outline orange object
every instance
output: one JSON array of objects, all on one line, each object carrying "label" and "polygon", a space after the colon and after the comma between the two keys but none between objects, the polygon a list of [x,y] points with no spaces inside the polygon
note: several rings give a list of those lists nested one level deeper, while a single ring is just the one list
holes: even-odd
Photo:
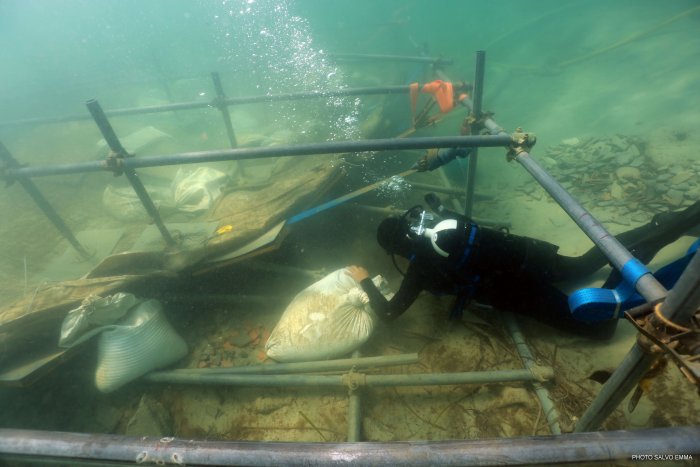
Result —
[{"label": "orange object", "polygon": [[267,356],[265,351],[263,350],[262,350],[257,353],[257,359],[262,362],[262,361],[266,360]]},{"label": "orange object", "polygon": [[439,80],[435,80],[435,81],[425,84],[421,91],[424,93],[432,94],[434,98],[437,102],[441,112],[446,113],[450,111],[454,108],[454,93],[452,83],[450,82]]},{"label": "orange object", "polygon": [[248,330],[248,336],[249,336],[251,340],[255,341],[256,340],[260,337],[259,329],[256,327]]}]

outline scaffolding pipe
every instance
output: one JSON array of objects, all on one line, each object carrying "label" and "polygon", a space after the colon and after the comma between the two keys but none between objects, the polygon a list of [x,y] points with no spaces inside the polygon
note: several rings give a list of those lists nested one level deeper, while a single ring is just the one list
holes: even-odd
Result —
[{"label": "scaffolding pipe", "polygon": [[[106,111],[105,116],[112,117],[187,110],[192,110],[216,107],[215,103],[229,106],[233,105],[300,100],[334,97],[344,97],[368,95],[395,94],[408,94],[410,85],[394,85],[392,86],[351,88],[335,90],[318,90],[293,93],[287,93],[227,98],[222,101],[206,102],[199,101],[117,109]],[[78,121],[91,119],[91,115],[74,115],[69,116],[38,118],[27,119],[11,122],[0,122],[0,127]]]},{"label": "scaffolding pipe", "polygon": [[[422,183],[418,183],[411,181],[410,184],[411,188],[414,188],[418,190],[422,190],[431,192],[435,192],[453,195],[461,197],[464,196],[464,190],[458,189],[437,185],[428,184]],[[485,200],[492,200],[493,196],[475,193],[474,195],[474,199]]]},{"label": "scaffolding pipe", "polygon": [[454,61],[451,59],[446,59],[439,57],[413,56],[390,55],[378,54],[336,53],[332,53],[327,56],[336,61],[347,61],[351,62],[366,61],[370,62],[374,61],[385,62],[401,62],[424,63],[433,64],[437,66],[442,65],[451,65]]},{"label": "scaffolding pipe", "polygon": [[[510,313],[503,313],[504,321],[524,365],[529,371],[536,367],[536,361],[529,348],[514,316]],[[552,434],[561,434],[561,428],[559,424],[559,414],[550,397],[549,392],[540,382],[533,382],[533,387],[549,426]]]},{"label": "scaffolding pipe", "polygon": [[[627,395],[639,382],[660,355],[643,350],[638,340],[624,359],[601,389],[591,405],[581,417],[575,428],[577,432],[588,431],[597,429]],[[700,306],[700,254],[696,253],[687,266],[673,288],[669,291],[665,301],[661,304],[660,312],[666,320],[686,326]],[[659,319],[655,317],[650,319]]]},{"label": "scaffolding pipe", "polygon": [[538,182],[567,213],[610,261],[615,268],[620,271],[627,282],[634,286],[637,291],[649,302],[654,302],[660,300],[666,295],[667,291],[637,259],[583,207],[547,172],[524,150],[514,157]]},{"label": "scaffolding pipe", "polygon": [[[88,259],[91,255],[82,245],[73,234],[71,230],[32,181],[27,178],[21,176],[16,178],[18,182],[59,232],[82,257]],[[12,155],[2,142],[0,142],[0,160],[4,162],[5,167],[0,167],[0,172],[5,170],[5,168],[21,168],[20,164],[16,161]]]},{"label": "scaffolding pipe", "polygon": [[274,364],[252,365],[224,368],[214,368],[202,369],[194,368],[170,370],[153,372],[148,375],[161,375],[198,374],[202,375],[207,374],[287,374],[316,372],[347,371],[351,369],[372,368],[391,366],[416,364],[419,360],[418,353],[404,354],[384,356],[340,359],[308,362],[278,363]]},{"label": "scaffolding pipe", "polygon": [[[323,154],[415,149],[425,149],[439,147],[504,147],[510,145],[512,140],[511,135],[474,135],[465,136],[373,139],[371,140],[328,142],[253,148],[220,149],[218,150],[178,153],[174,154],[124,158],[119,161],[119,166],[122,170],[182,164],[189,164],[260,158],[300,156]],[[10,178],[15,176],[32,177],[102,171],[107,170],[111,171],[116,169],[105,161],[88,161],[86,162],[48,166],[10,168],[4,171],[4,178]]]},{"label": "scaffolding pipe", "polygon": [[[156,207],[151,198],[137,174],[133,168],[123,167],[122,163],[122,169],[129,182],[139,198],[142,204],[161,234],[168,246],[175,246],[176,242],[172,237],[164,224]],[[125,161],[129,154],[120,142],[97,100],[92,99],[85,102],[96,123],[117,161]]]},{"label": "scaffolding pipe", "polygon": [[[477,122],[481,118],[482,112],[482,100],[484,83],[485,65],[485,51],[477,51],[475,63],[475,75],[472,93],[471,110],[471,115]],[[477,166],[478,148],[473,148],[469,155],[466,188],[465,217],[472,218]]]},{"label": "scaffolding pipe", "polygon": [[[347,442],[357,442],[361,440],[361,430],[362,422],[360,393],[361,387],[348,387],[348,433]],[[361,353],[357,350],[353,352],[353,359],[359,359]]]},{"label": "scaffolding pipe", "polygon": [[530,382],[553,377],[550,368],[542,368],[537,373],[525,369],[515,370],[496,370],[492,371],[430,374],[368,375],[352,372],[342,375],[271,375],[249,374],[207,374],[203,375],[166,372],[148,374],[146,378],[149,382],[175,384],[231,385],[240,386],[282,387],[297,386],[335,387],[354,386],[383,387],[437,385],[481,384],[508,382]]},{"label": "scaffolding pipe", "polygon": [[338,443],[255,442],[247,441],[202,441],[168,438],[60,432],[14,429],[0,429],[0,459],[12,456],[31,461],[37,456],[49,457],[63,463],[88,460],[132,463],[198,465],[296,466],[325,465],[421,466],[426,465],[457,466],[535,465],[575,464],[598,462],[641,460],[689,460],[700,455],[700,426],[628,431],[623,430],[603,432],[493,439],[436,441]]},{"label": "scaffolding pipe", "polygon": [[221,112],[230,145],[233,149],[238,146],[230,115],[228,108],[228,105],[225,105],[226,98],[219,74],[218,72],[212,72],[211,75],[217,95],[216,106]]}]

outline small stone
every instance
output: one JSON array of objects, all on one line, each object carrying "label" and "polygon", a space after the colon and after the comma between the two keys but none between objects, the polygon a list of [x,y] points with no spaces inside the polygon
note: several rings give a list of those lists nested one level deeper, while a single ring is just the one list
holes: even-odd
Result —
[{"label": "small stone", "polygon": [[629,166],[624,166],[618,168],[615,173],[618,179],[625,180],[638,180],[641,176],[641,172],[637,168]]},{"label": "small stone", "polygon": [[542,162],[551,167],[555,167],[557,165],[557,161],[553,158],[545,156],[544,156],[540,159],[542,159]]},{"label": "small stone", "polygon": [[622,187],[616,182],[613,182],[611,186],[610,187],[610,194],[612,199],[617,200],[622,199],[624,196],[624,191]]},{"label": "small stone", "polygon": [[616,162],[621,165],[628,165],[636,158],[640,157],[639,150],[634,146],[630,146],[623,152],[617,153],[616,158]]},{"label": "small stone", "polygon": [[678,172],[677,174],[672,177],[669,183],[673,185],[677,185],[679,184],[687,181],[694,177],[694,173],[688,170],[684,171]]},{"label": "small stone", "polygon": [[133,416],[129,421],[125,430],[125,434],[133,436],[156,436],[160,437],[168,435],[172,433],[172,420],[170,414],[160,402],[153,397],[144,394],[137,409]]},{"label": "small stone", "polygon": [[684,197],[683,192],[674,189],[670,189],[669,191],[665,193],[662,197],[663,200],[672,206],[676,207],[681,205]]},{"label": "small stone", "polygon": [[573,138],[570,138],[562,140],[562,144],[566,145],[567,146],[576,146],[580,144],[580,139],[576,137],[571,137]]}]

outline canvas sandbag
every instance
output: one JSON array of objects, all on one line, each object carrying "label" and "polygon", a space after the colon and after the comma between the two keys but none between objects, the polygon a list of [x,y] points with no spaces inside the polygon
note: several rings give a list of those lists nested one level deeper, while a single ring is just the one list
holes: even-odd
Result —
[{"label": "canvas sandbag", "polygon": [[[376,317],[369,304],[369,299],[359,284],[343,268],[329,274],[325,277],[297,294],[285,310],[266,343],[266,353],[268,357],[281,362],[308,361],[340,357],[356,349],[368,339],[375,327]],[[386,290],[386,282],[380,275],[372,279],[384,294]]]},{"label": "canvas sandbag", "polygon": [[155,300],[147,300],[132,308],[120,322],[111,326],[100,334],[98,344],[98,360],[95,381],[97,388],[103,392],[111,392],[131,381],[153,370],[172,364],[187,354],[187,347],[184,341],[171,326],[163,313],[161,304]]},{"label": "canvas sandbag", "polygon": [[125,315],[130,309],[141,301],[132,294],[120,292],[106,297],[101,297],[97,295],[90,295],[84,299],[79,307],[69,311],[62,324],[59,342],[60,347],[68,348],[78,344],[103,331],[110,325],[114,323]]}]

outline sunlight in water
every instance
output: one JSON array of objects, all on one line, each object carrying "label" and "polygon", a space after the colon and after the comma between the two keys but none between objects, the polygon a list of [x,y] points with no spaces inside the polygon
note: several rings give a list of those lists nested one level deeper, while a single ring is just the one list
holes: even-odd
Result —
[{"label": "sunlight in water", "polygon": [[[226,56],[219,58],[222,62],[232,67],[236,73],[248,74],[259,92],[269,95],[300,92],[322,92],[338,90],[347,87],[343,72],[327,60],[325,51],[314,44],[308,20],[290,13],[290,3],[286,0],[223,0],[213,15],[220,39],[224,41]],[[358,126],[359,100],[352,97],[328,97],[293,103],[278,103],[274,105],[289,111],[278,113],[279,124],[309,138],[318,137],[320,128],[328,128],[324,139],[337,140],[356,139],[359,134]],[[300,112],[313,118],[299,118]]]}]

